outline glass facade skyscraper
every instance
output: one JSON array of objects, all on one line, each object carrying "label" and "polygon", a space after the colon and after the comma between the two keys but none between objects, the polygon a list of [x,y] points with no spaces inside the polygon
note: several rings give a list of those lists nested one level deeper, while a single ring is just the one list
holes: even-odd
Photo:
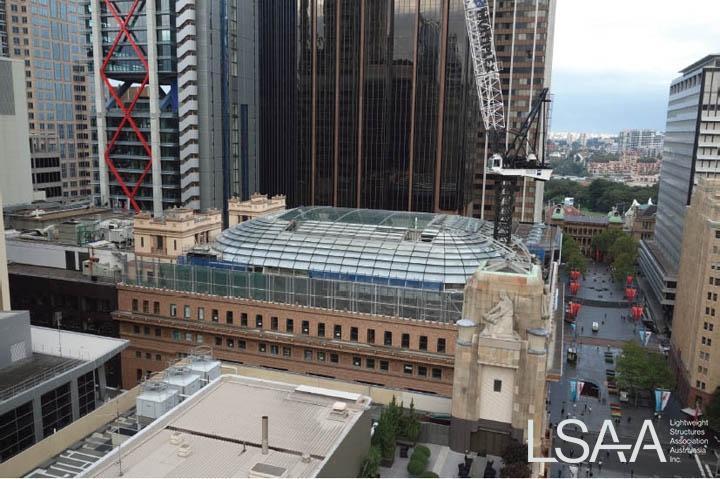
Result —
[{"label": "glass facade skyscraper", "polygon": [[328,205],[399,210],[467,212],[472,199],[472,174],[479,123],[462,0],[297,0],[293,2],[261,2],[259,25],[261,185],[264,192],[287,194],[289,205]]}]

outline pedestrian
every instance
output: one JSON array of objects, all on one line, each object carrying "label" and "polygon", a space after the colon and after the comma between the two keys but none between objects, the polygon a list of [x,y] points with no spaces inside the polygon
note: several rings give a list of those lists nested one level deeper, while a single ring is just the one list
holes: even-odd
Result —
[{"label": "pedestrian", "polygon": [[609,459],[610,455],[610,451],[606,451],[606,458]]},{"label": "pedestrian", "polygon": [[632,422],[631,421],[631,416],[627,416],[629,417],[626,419],[628,419],[628,423]]},{"label": "pedestrian", "polygon": [[564,406],[561,410],[561,416],[565,414],[565,411]]},{"label": "pedestrian", "polygon": [[633,478],[634,476],[634,471],[632,468],[630,471],[630,477]]},{"label": "pedestrian", "polygon": [[587,411],[588,407],[587,403],[585,403],[584,406],[584,411]]},{"label": "pedestrian", "polygon": [[603,464],[601,460],[598,463],[598,471],[599,473],[602,469],[602,464]]},{"label": "pedestrian", "polygon": [[592,412],[592,408],[590,405],[588,408],[589,413],[591,414]]},{"label": "pedestrian", "polygon": [[584,326],[581,326],[581,334],[584,333]]}]

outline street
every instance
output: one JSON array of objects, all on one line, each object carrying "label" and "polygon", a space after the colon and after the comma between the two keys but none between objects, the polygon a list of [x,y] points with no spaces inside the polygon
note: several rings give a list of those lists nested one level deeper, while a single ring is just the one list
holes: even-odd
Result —
[{"label": "street", "polygon": [[[611,404],[620,405],[621,417],[612,423],[621,444],[635,445],[644,420],[651,419],[668,462],[662,464],[654,450],[642,450],[634,463],[621,463],[616,451],[601,451],[596,464],[582,464],[577,470],[577,477],[713,477],[717,462],[714,452],[719,443],[708,430],[701,432],[707,440],[707,452],[697,455],[673,452],[672,447],[681,448],[670,443],[680,438],[677,431],[672,432],[671,420],[688,420],[693,419],[681,411],[682,407],[675,395],[671,395],[669,402],[660,419],[654,418],[654,398],[648,395],[635,398],[631,396],[628,402],[621,403],[617,395],[608,393],[606,370],[614,370],[623,344],[630,339],[639,343],[638,323],[623,317],[629,315],[629,307],[617,307],[623,299],[622,287],[612,282],[606,268],[592,264],[582,282],[579,297],[597,300],[599,290],[608,301],[606,306],[583,306],[578,315],[574,332],[570,323],[565,323],[564,368],[561,381],[551,384],[549,395],[550,420],[556,438],[552,448],[561,447],[566,456],[578,457],[581,453],[579,445],[560,441],[554,428],[563,419],[578,419],[586,423],[589,433],[573,432],[569,435],[585,439],[592,451],[604,421],[611,418]],[[551,477],[573,477],[569,464],[556,463],[551,466]],[[584,381],[586,385],[576,402],[571,401],[570,380]],[[567,347],[577,348],[577,362],[573,364],[567,362]],[[648,347],[657,350],[660,338],[653,335]],[[607,445],[614,440],[608,432],[602,442]],[[592,322],[599,322],[599,331],[592,333]],[[646,434],[644,444],[650,443],[650,437]],[[626,451],[626,458],[630,457],[630,451]]]}]

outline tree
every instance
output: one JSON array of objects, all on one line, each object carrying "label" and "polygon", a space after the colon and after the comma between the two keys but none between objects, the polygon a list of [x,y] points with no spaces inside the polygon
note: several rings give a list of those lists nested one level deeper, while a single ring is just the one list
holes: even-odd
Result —
[{"label": "tree", "polygon": [[569,269],[576,269],[584,274],[587,269],[587,260],[581,251],[579,246],[575,240],[567,235],[563,235],[562,255],[566,264]]},{"label": "tree", "polygon": [[574,197],[575,205],[593,212],[606,213],[615,206],[624,205],[629,206],[634,198],[641,203],[647,203],[649,198],[656,202],[658,194],[658,184],[648,187],[632,187],[625,184],[599,178],[594,180],[588,185],[566,179],[550,179],[545,186],[545,200],[555,204],[561,202],[566,197]]},{"label": "tree", "polygon": [[611,228],[613,229],[608,229],[597,235],[592,238],[591,245],[593,251],[598,251],[602,254],[604,258],[608,257],[611,248],[618,237],[624,233],[619,229]]},{"label": "tree", "polygon": [[530,477],[531,470],[528,464],[516,463],[512,464],[508,464],[504,465],[500,472],[500,477],[513,478],[525,478]]},{"label": "tree", "polygon": [[379,447],[375,446],[371,446],[368,452],[368,455],[364,461],[362,468],[360,472],[360,477],[373,478],[378,477],[379,473],[379,469],[381,458],[381,453]]},{"label": "tree", "polygon": [[652,390],[656,388],[673,389],[675,385],[675,378],[667,363],[667,359],[661,354],[650,351],[633,341],[628,341],[623,347],[623,351],[617,361],[616,376],[618,386],[633,393],[635,397],[635,403],[637,407],[638,393],[643,390]]},{"label": "tree", "polygon": [[704,410],[705,417],[709,422],[710,428],[716,431],[720,431],[720,388],[715,390],[715,391],[709,403]]}]

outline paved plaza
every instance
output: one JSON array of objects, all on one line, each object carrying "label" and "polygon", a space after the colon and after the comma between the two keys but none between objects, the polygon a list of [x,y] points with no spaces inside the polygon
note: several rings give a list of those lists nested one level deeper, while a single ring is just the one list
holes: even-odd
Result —
[{"label": "paved plaza", "polygon": [[[606,369],[614,370],[623,344],[628,340],[639,341],[638,324],[627,318],[630,309],[626,306],[618,307],[623,300],[623,285],[612,282],[608,269],[602,266],[592,265],[582,282],[578,298],[608,301],[606,306],[582,306],[577,319],[575,330],[568,322],[564,326],[565,341],[563,354],[564,368],[561,380],[550,385],[549,397],[550,419],[554,426],[564,419],[577,418],[587,425],[589,433],[573,432],[572,436],[581,437],[593,447],[604,421],[611,418],[611,403],[620,403],[618,396],[608,393]],[[635,464],[620,463],[617,453],[603,453],[595,465],[583,464],[575,473],[581,477],[711,477],[716,467],[716,459],[713,451],[719,444],[707,430],[710,448],[703,458],[685,454],[673,454],[673,462],[660,463],[654,451],[641,451]],[[645,419],[652,420],[666,456],[669,452],[671,419],[692,419],[683,413],[674,394],[661,418],[653,419],[654,399],[649,396],[639,398],[637,408],[632,397],[629,402],[621,404],[622,415],[618,422],[612,422],[621,443],[634,444]],[[595,396],[584,394],[575,402],[570,401],[570,380],[584,381],[588,385],[584,391],[591,394],[597,389]],[[578,444],[564,443],[556,438],[553,447],[561,447],[566,455],[573,453],[576,458],[582,453]],[[551,477],[572,477],[573,472],[567,465],[555,464],[551,468]],[[576,364],[567,363],[567,348],[571,346],[577,347],[578,357]],[[663,338],[653,335],[647,347],[656,349]],[[599,323],[599,331],[592,332],[592,322]],[[607,434],[603,443],[608,443],[612,440]],[[612,359],[606,357],[607,352],[612,353]]]}]

